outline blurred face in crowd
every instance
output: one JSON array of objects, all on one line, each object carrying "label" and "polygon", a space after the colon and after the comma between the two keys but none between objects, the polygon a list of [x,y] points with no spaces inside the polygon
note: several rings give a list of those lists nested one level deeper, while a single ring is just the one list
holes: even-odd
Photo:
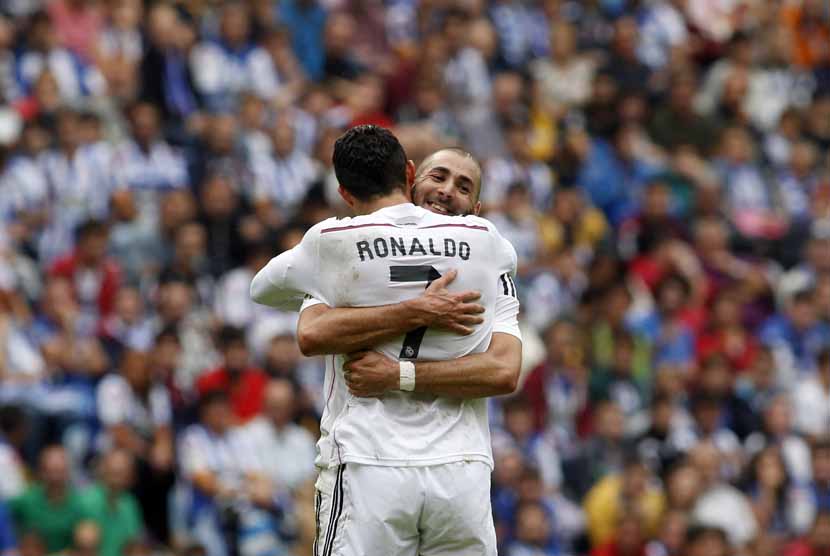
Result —
[{"label": "blurred face in crowd", "polygon": [[553,216],[563,224],[571,224],[576,223],[579,218],[582,209],[583,203],[581,192],[575,187],[560,188],[554,196],[553,211]]},{"label": "blurred face in crowd", "polygon": [[60,492],[68,485],[69,479],[69,464],[66,452],[62,447],[53,445],[44,449],[41,454],[39,466],[40,478],[48,491],[53,491]]},{"label": "blurred face in crowd", "polygon": [[655,182],[648,186],[643,204],[643,212],[645,216],[655,219],[660,219],[668,217],[670,212],[671,198],[671,194],[669,188],[664,184],[660,182]]},{"label": "blurred face in crowd", "polygon": [[626,514],[621,520],[617,527],[616,536],[616,542],[618,549],[618,553],[622,556],[640,556],[644,541],[643,524],[639,515]]},{"label": "blurred face in crowd", "polygon": [[614,442],[622,439],[624,431],[624,414],[618,405],[614,402],[606,401],[597,408],[596,423],[596,435],[601,438]]},{"label": "blurred face in crowd", "polygon": [[112,20],[116,27],[123,30],[130,30],[135,28],[141,23],[143,9],[141,0],[121,0],[110,7]]},{"label": "blurred face in crowd", "polygon": [[698,222],[695,228],[695,246],[698,252],[703,255],[724,250],[727,246],[728,242],[728,233],[724,225],[721,221],[710,218]]},{"label": "blurred face in crowd", "polygon": [[179,189],[170,192],[165,195],[161,203],[161,225],[162,229],[168,231],[179,229],[185,223],[195,218],[196,212],[196,203],[191,193],[183,189]]},{"label": "blurred face in crowd", "polygon": [[206,257],[206,247],[207,239],[205,230],[203,226],[195,222],[191,222],[182,226],[176,234],[175,245],[176,259],[181,263],[190,267],[194,267],[202,263]]},{"label": "blurred face in crowd", "polygon": [[625,58],[634,59],[636,55],[637,44],[639,39],[639,30],[636,20],[630,17],[624,17],[617,20],[614,26],[614,37],[613,42],[616,53]]},{"label": "blurred face in crowd", "polygon": [[282,121],[273,129],[272,140],[274,150],[278,157],[285,158],[289,156],[294,152],[295,146],[295,134],[294,129],[290,122]]},{"label": "blurred face in crowd", "polygon": [[576,327],[572,323],[565,321],[561,321],[551,327],[546,336],[546,347],[549,361],[555,366],[572,364],[573,354],[580,349]]},{"label": "blurred face in crowd", "polygon": [[233,115],[225,114],[221,114],[212,117],[209,121],[206,131],[206,140],[210,150],[219,155],[228,155],[233,151],[235,144],[237,132],[237,123],[236,119]]},{"label": "blurred face in crowd", "polygon": [[61,316],[69,312],[76,312],[78,309],[77,303],[71,283],[67,279],[59,278],[51,278],[47,283],[43,293],[41,304],[42,311],[51,319],[55,321],[59,320]]},{"label": "blurred face in crowd", "polygon": [[102,463],[101,476],[102,481],[110,492],[123,492],[129,489],[133,480],[133,458],[128,452],[121,450],[115,450],[106,454]]},{"label": "blurred face in crowd", "polygon": [[269,343],[267,352],[265,358],[265,366],[270,374],[280,376],[288,376],[294,371],[302,358],[302,354],[299,349],[294,335],[281,335],[273,338]]},{"label": "blurred face in crowd", "polygon": [[798,295],[791,301],[788,313],[794,327],[799,330],[805,330],[810,328],[816,323],[817,317],[815,307],[812,298],[812,294],[802,296]]},{"label": "blurred face in crowd", "polygon": [[212,176],[207,182],[203,184],[201,195],[201,202],[204,212],[210,217],[219,219],[219,218],[231,216],[236,210],[239,204],[239,198],[228,180],[222,176]]},{"label": "blurred face in crowd", "polygon": [[792,417],[790,402],[788,396],[776,396],[770,403],[764,413],[764,421],[765,427],[768,433],[774,436],[781,436],[789,433],[791,429]]},{"label": "blurred face in crowd", "polygon": [[232,340],[223,348],[223,352],[225,363],[225,368],[230,372],[240,372],[246,369],[249,364],[249,352],[247,346],[243,340]]},{"label": "blurred face in crowd", "polygon": [[780,453],[777,448],[771,447],[763,451],[758,457],[755,463],[755,470],[756,478],[759,484],[771,489],[778,489],[784,484],[787,478],[784,463]]},{"label": "blurred face in crowd", "polygon": [[159,380],[166,381],[170,378],[177,367],[181,351],[181,347],[175,335],[163,335],[157,339],[153,347],[152,356],[152,361],[154,376]]},{"label": "blurred face in crowd", "polygon": [[348,52],[352,43],[354,37],[356,25],[354,18],[346,13],[338,12],[328,18],[325,30],[325,41],[326,51],[330,54],[340,54]]},{"label": "blurred face in crowd", "polygon": [[731,392],[733,386],[734,378],[731,368],[727,359],[719,354],[715,354],[703,361],[700,371],[700,376],[699,383],[701,391],[715,397],[726,396]]},{"label": "blurred face in crowd", "polygon": [[516,487],[522,475],[524,468],[524,462],[522,454],[516,451],[507,451],[507,452],[496,455],[496,463],[493,476],[494,484],[504,487]]},{"label": "blurred face in crowd", "polygon": [[83,521],[76,526],[73,537],[73,554],[79,556],[95,556],[99,554],[101,535],[100,527],[93,521]]},{"label": "blurred face in crowd", "polygon": [[702,485],[702,477],[699,470],[692,465],[687,464],[683,464],[672,470],[668,478],[667,485],[667,494],[670,507],[680,510],[689,510],[694,504],[701,491]]},{"label": "blurred face in crowd", "polygon": [[418,168],[412,191],[414,204],[439,214],[461,215],[478,214],[480,208],[479,197],[481,182],[481,170],[474,158],[453,150],[445,149],[437,152],[427,158]]},{"label": "blurred face in crowd", "polygon": [[159,116],[158,110],[154,105],[147,103],[139,103],[133,109],[131,113],[131,123],[133,136],[139,145],[147,147],[158,137],[160,129]]},{"label": "blurred face in crowd", "polygon": [[720,482],[721,472],[721,455],[717,448],[710,441],[704,441],[695,446],[690,453],[690,462],[701,473],[704,483],[707,487]]},{"label": "blurred face in crowd", "polygon": [[525,439],[533,433],[534,427],[534,421],[533,414],[529,405],[524,405],[514,404],[505,409],[504,419],[507,431],[517,439]]},{"label": "blurred face in crowd", "polygon": [[754,156],[754,148],[752,140],[745,129],[736,127],[728,129],[723,133],[720,152],[722,157],[728,162],[734,164],[744,164],[750,162]]},{"label": "blurred face in crowd", "polygon": [[688,528],[689,519],[684,511],[669,510],[664,516],[660,528],[659,539],[667,549],[669,554],[679,554],[684,542]]},{"label": "blurred face in crowd", "polygon": [[192,308],[193,298],[192,288],[187,283],[176,281],[172,281],[162,286],[159,291],[159,312],[166,323],[178,322],[187,316]]},{"label": "blurred face in crowd", "polygon": [[727,556],[729,549],[728,544],[724,536],[713,531],[704,533],[686,546],[685,556]]},{"label": "blurred face in crowd", "polygon": [[813,237],[808,244],[807,254],[807,258],[810,264],[820,272],[825,272],[830,271],[830,239],[817,237]]},{"label": "blurred face in crowd", "polygon": [[525,543],[536,546],[544,546],[547,542],[551,533],[549,519],[542,506],[537,504],[528,504],[520,508],[517,514],[517,529],[516,533],[519,540]]},{"label": "blurred face in crowd", "polygon": [[78,253],[81,264],[92,267],[99,265],[105,258],[109,239],[109,235],[106,229],[91,231],[78,240]]},{"label": "blurred face in crowd", "polygon": [[120,368],[120,372],[123,377],[135,392],[142,394],[148,391],[150,384],[150,372],[148,355],[139,351],[133,350],[128,350],[122,357]]},{"label": "blurred face in crowd", "polygon": [[222,12],[221,29],[222,38],[229,44],[233,46],[239,46],[243,44],[247,41],[249,30],[249,15],[243,4],[239,3],[233,3],[226,6]]},{"label": "blurred face in crowd", "polygon": [[294,389],[293,385],[286,380],[271,380],[268,385],[265,394],[265,411],[269,419],[274,426],[280,429],[291,423],[295,413],[296,405]]},{"label": "blurred face in crowd", "polygon": [[762,391],[772,389],[775,385],[775,364],[772,352],[768,348],[763,348],[758,353],[750,368],[753,384],[756,389]]},{"label": "blurred face in crowd", "polygon": [[687,298],[687,293],[684,285],[679,278],[675,278],[665,280],[660,284],[658,292],[658,303],[662,312],[666,314],[673,314],[684,308]]},{"label": "blurred face in crowd", "polygon": [[140,294],[136,288],[130,287],[123,287],[118,292],[116,299],[116,312],[123,321],[130,324],[138,322],[143,314],[143,303]]},{"label": "blurred face in crowd", "polygon": [[200,416],[202,424],[211,431],[217,434],[222,434],[230,428],[233,422],[233,416],[229,402],[225,399],[215,399],[201,408]]},{"label": "blurred face in crowd", "polygon": [[814,448],[812,456],[812,463],[814,480],[819,484],[830,485],[830,447],[823,445],[819,448]]},{"label": "blurred face in crowd", "polygon": [[567,23],[561,22],[553,25],[551,31],[551,55],[554,60],[561,63],[571,58],[576,51],[576,33],[574,27]]},{"label": "blurred face in crowd", "polygon": [[57,130],[59,143],[62,149],[66,151],[72,151],[80,145],[81,141],[80,119],[76,113],[66,111],[59,115],[57,121]]}]

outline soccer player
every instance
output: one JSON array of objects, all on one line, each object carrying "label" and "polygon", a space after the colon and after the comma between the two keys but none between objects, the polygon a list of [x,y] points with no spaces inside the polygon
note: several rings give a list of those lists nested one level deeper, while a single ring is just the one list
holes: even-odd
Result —
[{"label": "soccer player", "polygon": [[273,259],[253,280],[250,292],[256,301],[285,309],[297,309],[306,293],[332,307],[362,307],[392,304],[414,298],[421,289],[453,268],[459,268],[456,287],[480,290],[485,322],[466,336],[421,327],[375,347],[380,353],[399,361],[398,388],[379,397],[350,396],[343,372],[344,356],[333,356],[327,360],[327,402],[321,425],[317,505],[320,527],[314,554],[374,555],[495,555],[495,539],[489,501],[489,478],[492,462],[485,400],[417,392],[418,378],[413,360],[441,361],[486,351],[493,334],[496,297],[505,290],[515,293],[510,276],[515,272],[516,252],[488,221],[474,217],[454,217],[432,213],[409,203],[416,170],[391,132],[371,125],[352,129],[337,141],[333,158],[342,196],[359,216],[342,220],[330,219],[311,228],[297,247]]}]

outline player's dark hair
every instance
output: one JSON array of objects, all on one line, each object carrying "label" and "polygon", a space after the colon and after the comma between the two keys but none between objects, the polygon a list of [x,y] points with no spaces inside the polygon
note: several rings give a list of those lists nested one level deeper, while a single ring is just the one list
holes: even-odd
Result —
[{"label": "player's dark hair", "polygon": [[387,195],[398,189],[405,189],[407,181],[406,176],[407,157],[404,150],[397,138],[387,129],[372,125],[362,125],[350,129],[336,140],[332,159],[338,183],[353,196],[364,202]]}]

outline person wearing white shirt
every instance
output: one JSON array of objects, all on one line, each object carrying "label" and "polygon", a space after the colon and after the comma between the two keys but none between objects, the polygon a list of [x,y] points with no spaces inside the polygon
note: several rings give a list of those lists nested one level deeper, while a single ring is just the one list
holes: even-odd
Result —
[{"label": "person wearing white shirt", "polygon": [[252,447],[251,453],[256,455],[256,467],[277,486],[290,491],[294,491],[315,477],[314,460],[316,456],[315,443],[309,432],[292,422],[295,413],[296,405],[294,386],[286,379],[275,379],[270,381],[266,389],[263,415],[248,423],[238,431],[242,441]]},{"label": "person wearing white shirt", "polygon": [[305,198],[318,176],[318,171],[310,156],[295,146],[295,130],[289,122],[283,121],[275,125],[271,135],[272,153],[255,155],[251,162],[255,183],[255,203],[270,203],[281,212],[283,217],[289,218]]},{"label": "person wearing white shirt", "polygon": [[40,239],[39,252],[44,262],[50,261],[55,257],[69,250],[74,241],[73,232],[79,224],[90,218],[105,219],[109,211],[109,201],[112,188],[111,168],[108,160],[102,160],[102,151],[94,145],[82,144],[79,113],[64,109],[57,116],[59,148],[43,153],[39,159],[39,164],[45,176],[49,195],[52,218]]},{"label": "person wearing white shirt", "polygon": [[168,190],[186,187],[188,183],[187,166],[183,155],[161,138],[160,115],[157,106],[144,102],[139,102],[130,107],[129,112],[132,139],[124,142],[115,149],[112,162],[114,186],[118,188],[129,188],[135,192],[141,218],[152,223],[158,222],[160,198]]},{"label": "person wearing white shirt", "polygon": [[797,431],[810,437],[817,438],[828,434],[830,430],[830,350],[825,349],[818,355],[818,368],[816,373],[801,378],[797,381],[793,391],[793,405],[795,412],[795,427]]},{"label": "person wearing white shirt", "polygon": [[205,97],[208,105],[216,109],[225,109],[232,108],[237,95],[245,91],[252,91],[265,100],[271,100],[279,90],[279,79],[270,56],[264,49],[249,42],[250,16],[244,4],[240,2],[230,2],[223,5],[220,26],[220,36],[218,40],[202,42],[193,49],[190,62],[194,73],[195,85]]}]

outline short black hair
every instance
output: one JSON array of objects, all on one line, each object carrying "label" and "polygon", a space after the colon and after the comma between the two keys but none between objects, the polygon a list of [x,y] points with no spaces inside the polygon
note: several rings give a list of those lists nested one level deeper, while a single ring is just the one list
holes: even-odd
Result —
[{"label": "short black hair", "polygon": [[340,185],[356,198],[365,202],[391,193],[396,189],[406,189],[406,171],[407,159],[405,151],[396,137],[387,129],[373,125],[362,125],[350,129],[336,140],[332,159],[336,176]]},{"label": "short black hair", "polygon": [[198,398],[198,411],[200,415],[210,407],[217,404],[230,404],[230,398],[228,393],[218,388],[210,389]]},{"label": "short black hair", "polygon": [[100,220],[92,219],[88,219],[78,225],[75,231],[76,242],[82,241],[90,237],[105,235],[108,233],[108,227],[106,223]]},{"label": "short black hair", "polygon": [[220,328],[217,340],[218,347],[223,351],[230,347],[231,345],[241,343],[245,346],[245,333],[243,329],[230,325],[225,325]]}]

